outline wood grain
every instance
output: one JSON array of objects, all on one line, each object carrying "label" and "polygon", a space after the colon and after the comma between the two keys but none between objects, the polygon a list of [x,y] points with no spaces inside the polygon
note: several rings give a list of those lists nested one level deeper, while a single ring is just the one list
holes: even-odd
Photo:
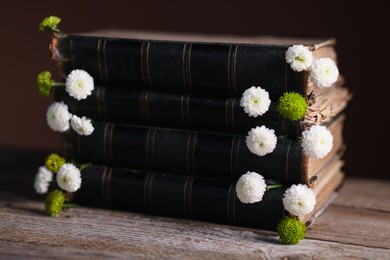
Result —
[{"label": "wood grain", "polygon": [[[347,179],[337,198],[317,219],[309,228],[306,239],[297,245],[287,246],[280,243],[275,232],[229,226],[203,222],[169,218],[125,212],[79,207],[73,208],[54,218],[43,215],[43,200],[36,200],[0,191],[0,259],[44,259],[49,258],[106,259],[214,259],[291,259],[298,258],[319,259],[328,258],[344,259],[348,258],[371,259],[387,259],[390,254],[389,234],[390,226],[390,215],[384,203],[374,202],[372,198],[386,201],[387,183],[369,180],[367,187],[365,180]],[[366,187],[371,190],[365,192]]]}]

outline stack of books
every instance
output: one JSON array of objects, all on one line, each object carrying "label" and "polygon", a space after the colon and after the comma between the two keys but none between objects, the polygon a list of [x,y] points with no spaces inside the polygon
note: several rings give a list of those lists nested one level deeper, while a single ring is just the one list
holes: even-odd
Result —
[{"label": "stack of books", "polygon": [[[85,135],[71,129],[62,132],[63,156],[69,161],[91,165],[82,170],[81,188],[70,194],[69,199],[80,205],[199,220],[274,231],[285,216],[295,216],[307,226],[325,209],[344,180],[343,166],[345,109],[351,97],[342,75],[338,72],[335,39],[295,39],[276,37],[207,36],[159,32],[104,30],[87,33],[71,34],[53,31],[50,47],[52,58],[59,66],[59,72],[67,86],[54,88],[54,101],[66,105],[70,114],[91,119],[94,131]],[[94,86],[87,98],[69,94],[69,77],[77,72],[86,72],[93,80]],[[301,187],[315,194],[315,202],[299,201]],[[297,211],[286,205],[295,199]],[[81,81],[75,85],[82,89],[85,84]]]}]

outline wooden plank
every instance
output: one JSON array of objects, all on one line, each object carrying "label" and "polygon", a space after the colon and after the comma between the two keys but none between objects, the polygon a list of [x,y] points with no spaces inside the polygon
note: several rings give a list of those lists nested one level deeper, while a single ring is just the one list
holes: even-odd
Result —
[{"label": "wooden plank", "polygon": [[311,238],[348,244],[390,249],[390,213],[372,210],[353,208],[332,204],[326,209],[308,229],[307,238]]},{"label": "wooden plank", "polygon": [[[287,246],[280,243],[275,233],[271,232],[200,222],[115,211],[79,207],[68,210],[56,218],[46,216],[42,213],[43,207],[43,202],[9,196],[1,196],[0,211],[0,255],[12,259],[28,257],[35,257],[39,258],[40,254],[62,258],[76,256],[81,259],[95,258],[97,259],[110,257],[119,258],[139,257],[168,259],[249,259],[258,258],[263,259],[286,258],[320,258],[324,257],[333,258],[355,257],[373,259],[383,259],[390,254],[390,249],[351,245],[340,243],[321,241],[328,239],[326,234],[334,232],[339,226],[328,226],[329,232],[318,232],[319,237],[312,239],[306,239],[296,246]],[[332,211],[318,219],[329,218],[336,219],[338,212]],[[352,217],[349,224],[354,225],[357,218]],[[318,228],[325,228],[317,221]]]},{"label": "wooden plank", "polygon": [[375,210],[379,211],[390,212],[390,181],[386,180],[380,180],[357,178],[348,178],[344,186],[340,191],[339,195],[333,204],[356,208],[359,209]]}]

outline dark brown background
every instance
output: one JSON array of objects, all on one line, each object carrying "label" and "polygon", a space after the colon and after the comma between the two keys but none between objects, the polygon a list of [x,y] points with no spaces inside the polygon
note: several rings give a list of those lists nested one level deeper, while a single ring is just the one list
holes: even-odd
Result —
[{"label": "dark brown background", "polygon": [[386,8],[372,1],[368,3],[357,3],[353,6],[340,5],[341,1],[205,1],[105,1],[101,4],[96,1],[70,1],[23,1],[0,1],[0,46],[1,54],[0,73],[1,77],[0,108],[1,117],[0,130],[0,147],[9,146],[54,151],[59,148],[59,135],[48,128],[45,119],[45,112],[52,99],[44,99],[37,94],[35,80],[38,72],[48,69],[54,72],[54,77],[58,78],[55,65],[50,59],[48,47],[50,37],[48,33],[38,31],[38,25],[43,16],[56,15],[62,18],[61,30],[65,32],[79,32],[107,28],[126,28],[221,34],[239,34],[246,35],[257,34],[299,37],[336,37],[338,41],[339,68],[354,96],[347,110],[347,117],[344,135],[347,145],[345,170],[348,176],[356,176],[378,178],[390,178],[389,170],[383,167],[388,159],[390,145],[387,131],[389,96],[385,94],[389,86],[389,52],[386,40],[388,33]]}]

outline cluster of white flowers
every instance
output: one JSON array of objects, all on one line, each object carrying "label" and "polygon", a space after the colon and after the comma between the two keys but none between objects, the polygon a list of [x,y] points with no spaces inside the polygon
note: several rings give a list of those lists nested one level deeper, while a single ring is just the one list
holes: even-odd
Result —
[{"label": "cluster of white flowers", "polygon": [[[81,177],[80,170],[74,165],[70,163],[66,163],[61,166],[56,174],[56,180],[59,187],[66,191],[70,192],[74,192],[78,190],[81,186]],[[43,194],[47,193],[50,183],[53,179],[53,172],[49,170],[44,166],[38,168],[38,172],[35,176],[34,183],[34,187],[35,191],[39,194]]]},{"label": "cluster of white flowers", "polygon": [[254,203],[259,202],[261,201],[266,190],[267,186],[263,177],[259,174],[255,172],[246,172],[248,173],[242,175],[238,180],[236,184],[236,192],[237,196],[243,204],[244,203]]},{"label": "cluster of white flowers", "polygon": [[40,166],[42,167],[39,167],[38,172],[35,177],[34,182],[34,187],[37,193],[39,194],[43,194],[47,193],[49,185],[53,178],[53,173],[45,167],[44,166]]},{"label": "cluster of white flowers", "polygon": [[333,136],[329,130],[325,126],[317,125],[312,125],[309,130],[305,130],[302,134],[302,147],[304,152],[306,156],[314,158],[320,159],[326,156],[331,150],[333,146]]},{"label": "cluster of white flowers", "polygon": [[71,119],[71,126],[74,131],[75,131],[80,135],[90,135],[93,133],[94,129],[93,125],[92,124],[91,119],[87,118],[84,116],[81,118],[75,115],[73,115]]},{"label": "cluster of white flowers", "polygon": [[293,70],[299,72],[304,70],[309,69],[312,64],[313,60],[313,55],[311,51],[305,46],[301,45],[294,45],[290,47],[289,47],[287,51],[286,52],[286,60],[290,65]]},{"label": "cluster of white flowers", "polygon": [[285,54],[286,62],[290,64],[291,69],[299,72],[305,70],[309,70],[309,74],[311,79],[316,86],[321,87],[330,87],[333,83],[337,81],[339,74],[338,68],[333,60],[329,58],[321,58],[314,61],[312,53],[306,46],[300,45],[294,45],[289,47]]},{"label": "cluster of white flowers", "polygon": [[69,95],[73,97],[78,100],[81,100],[86,98],[91,94],[94,89],[94,81],[93,79],[86,71],[78,69],[75,69],[70,72],[66,79],[65,86],[65,88]]},{"label": "cluster of white flowers", "polygon": [[80,118],[76,115],[72,115],[68,110],[68,106],[62,102],[55,102],[50,105],[47,111],[46,116],[47,122],[50,128],[55,131],[64,132],[68,130],[71,126],[74,131],[81,135],[89,135],[93,133],[94,129],[91,120],[85,117]]},{"label": "cluster of white flowers", "polygon": [[310,76],[313,82],[316,86],[323,87],[331,87],[333,83],[337,81],[339,74],[338,68],[337,67],[333,60],[329,58],[321,58],[319,59],[314,61],[311,67],[310,72]]},{"label": "cluster of white flowers", "polygon": [[[316,195],[314,191],[310,188],[305,185],[301,184],[295,184],[286,190],[283,196],[282,201],[285,210],[286,210],[291,214],[298,217],[302,216],[309,213],[313,211],[316,204]],[[255,172],[248,171],[247,173],[242,175],[238,180],[236,184],[236,194],[239,199],[242,203],[256,203],[262,201],[264,195],[267,190],[272,188],[281,187],[280,185],[274,186],[267,186],[263,176]]]},{"label": "cluster of white flowers", "polygon": [[309,213],[313,210],[316,203],[316,195],[313,190],[309,188],[305,185],[301,184],[295,185],[295,184],[285,191],[283,199],[283,204],[285,209],[291,214],[295,216],[302,216]]},{"label": "cluster of white flowers", "polygon": [[240,106],[244,108],[244,111],[252,117],[256,117],[260,115],[262,115],[267,112],[271,103],[268,92],[260,87],[258,87],[252,86],[252,87],[244,91],[244,92],[240,101]]},{"label": "cluster of white flowers", "polygon": [[277,138],[273,129],[269,129],[263,125],[264,126],[253,128],[249,131],[247,136],[246,139],[246,143],[249,150],[253,153],[259,156],[263,156],[274,151],[277,143]]},{"label": "cluster of white flowers", "polygon": [[59,186],[61,188],[66,191],[70,192],[74,192],[78,190],[81,186],[81,177],[80,170],[74,165],[70,163],[65,163],[64,165],[60,167],[57,173],[56,179]]},{"label": "cluster of white flowers", "polygon": [[50,105],[47,111],[46,116],[47,122],[50,128],[55,131],[63,132],[67,131],[70,127],[69,120],[70,120],[72,116],[69,112],[68,110],[68,106],[62,102],[54,102],[54,103]]}]

